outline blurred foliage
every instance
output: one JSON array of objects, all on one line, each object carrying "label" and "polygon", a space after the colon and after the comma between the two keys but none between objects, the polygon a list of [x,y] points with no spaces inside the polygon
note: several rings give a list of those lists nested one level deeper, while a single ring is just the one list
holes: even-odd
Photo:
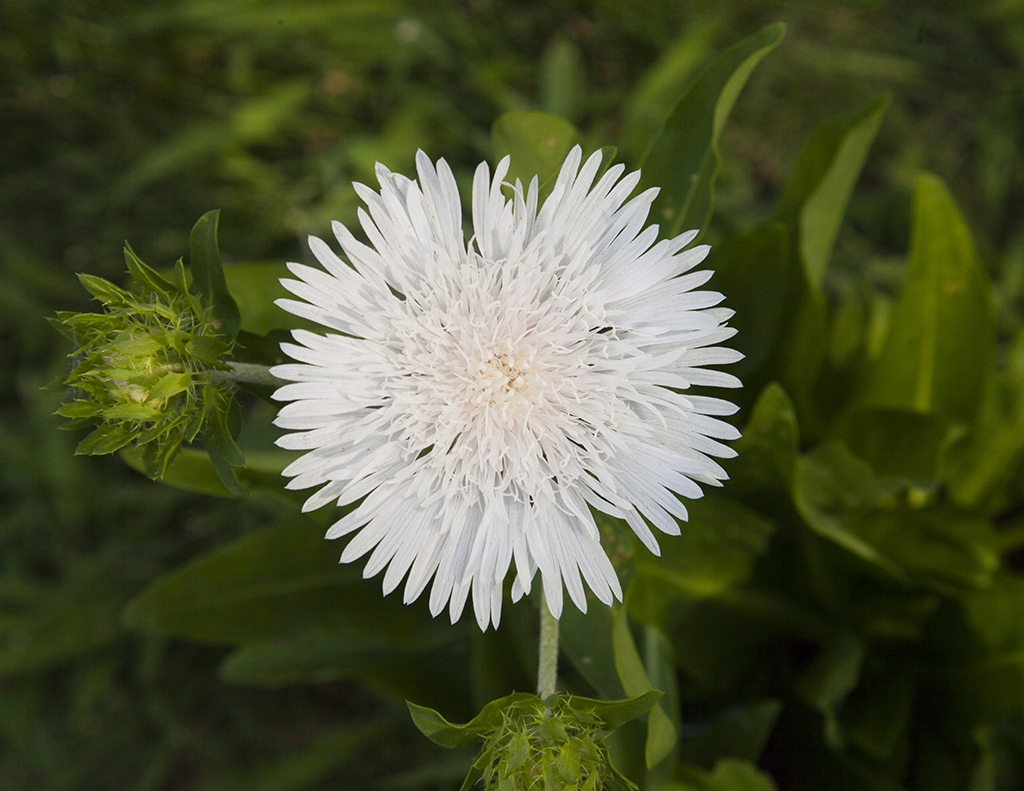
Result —
[{"label": "blurred foliage", "polygon": [[301,517],[278,475],[286,454],[271,450],[271,408],[247,394],[237,482],[250,497],[232,499],[206,454],[186,448],[169,465],[166,480],[183,488],[158,487],[116,460],[73,457],[75,438],[57,430],[61,394],[44,387],[69,373],[68,349],[44,320],[58,310],[91,310],[74,273],[124,282],[123,240],[159,268],[186,253],[194,219],[219,206],[228,288],[239,306],[244,354],[266,360],[288,319],[271,305],[281,261],[308,258],[302,238],[356,218],[352,181],[372,181],[375,160],[410,173],[417,148],[447,159],[464,188],[477,162],[513,149],[549,168],[537,141],[610,148],[665,190],[659,210],[667,224],[703,221],[717,287],[737,313],[742,437],[726,489],[693,504],[690,523],[657,562],[632,545],[618,547],[629,589],[625,606],[564,614],[562,680],[568,691],[611,699],[665,692],[646,720],[626,724],[606,741],[616,767],[641,787],[663,789],[893,789],[1007,791],[1024,788],[1024,169],[1024,7],[1019,0],[810,3],[437,0],[178,0],[132,4],[110,0],[7,0],[0,8],[0,334],[0,787],[7,789],[195,789],[458,788],[473,755],[434,748],[413,727],[403,697],[461,722],[511,691],[532,691],[537,616],[530,602],[508,607],[497,634],[429,620],[424,607],[404,608],[337,560],[316,517]]}]

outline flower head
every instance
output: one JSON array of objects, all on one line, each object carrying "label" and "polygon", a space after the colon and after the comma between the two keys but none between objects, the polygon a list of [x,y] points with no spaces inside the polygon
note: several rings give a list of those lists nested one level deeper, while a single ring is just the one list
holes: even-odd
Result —
[{"label": "flower head", "polygon": [[728,401],[685,393],[693,385],[739,387],[736,377],[704,366],[737,361],[742,355],[717,345],[734,334],[718,293],[697,290],[712,273],[688,273],[708,252],[706,245],[685,250],[697,231],[655,243],[658,226],[644,227],[656,189],[627,200],[640,178],[615,164],[596,181],[602,155],[594,154],[582,165],[578,146],[568,155],[551,193],[540,207],[537,178],[528,187],[503,183],[510,160],[500,162],[492,178],[486,163],[476,169],[472,200],[473,237],[466,244],[457,184],[444,159],[435,165],[420,151],[417,182],[378,166],[379,192],[355,185],[368,210],[358,216],[372,247],[360,243],[338,222],[332,228],[351,266],[315,237],[309,246],[326,271],[292,263],[285,286],[304,301],[281,300],[281,307],[333,330],[325,336],[298,330],[282,349],[298,363],[277,366],[272,373],[291,382],[274,395],[285,402],[276,423],[289,431],[278,444],[307,452],[285,470],[291,488],[322,487],[306,503],[307,510],[329,503],[358,504],[328,531],[328,539],[358,532],[341,555],[344,563],[370,553],[364,577],[384,570],[384,592],[391,592],[406,577],[404,601],[415,601],[433,577],[429,606],[435,616],[447,605],[454,623],[471,593],[479,627],[499,622],[504,580],[514,561],[513,600],[528,592],[539,568],[549,610],[561,614],[563,583],[575,605],[586,612],[584,581],[605,604],[622,595],[615,571],[602,548],[591,508],[625,520],[652,553],[660,550],[649,524],[674,535],[687,512],[677,496],[701,497],[700,484],[718,485],[727,475],[712,458],[734,455],[721,441],[739,436],[732,426],[716,418],[736,411]]}]

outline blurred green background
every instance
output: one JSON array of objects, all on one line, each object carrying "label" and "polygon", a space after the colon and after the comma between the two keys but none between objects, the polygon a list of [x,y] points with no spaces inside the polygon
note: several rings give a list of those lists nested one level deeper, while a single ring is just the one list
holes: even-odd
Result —
[{"label": "blurred green background", "polygon": [[1024,9],[1022,0],[788,3],[581,0],[577,2],[200,0],[156,2],[3,0],[0,14],[0,334],[0,789],[373,788],[386,776],[411,788],[442,787],[464,770],[464,756],[444,756],[406,727],[406,713],[357,684],[340,682],[266,690],[228,685],[215,675],[225,649],[135,634],[118,621],[122,605],[159,573],[291,510],[274,500],[222,501],[151,484],[115,458],[73,457],[77,437],[57,430],[60,393],[47,387],[67,373],[69,348],[45,321],[56,310],[93,310],[74,275],[82,271],[123,282],[125,239],[153,267],[168,266],[187,251],[189,230],[201,213],[221,208],[221,248],[226,262],[304,260],[306,234],[329,235],[330,220],[354,223],[357,204],[351,181],[373,182],[374,162],[411,174],[416,149],[447,159],[464,185],[478,162],[490,157],[490,125],[505,110],[541,109],[568,117],[594,146],[618,141],[628,119],[667,98],[666,74],[696,73],[712,54],[776,19],[788,25],[787,39],[755,70],[724,131],[716,210],[706,240],[713,243],[770,218],[801,143],[817,124],[888,91],[893,98],[847,215],[824,287],[833,301],[856,288],[895,294],[903,275],[913,180],[923,168],[945,179],[968,220],[995,288],[999,338],[1008,340],[1024,326]]}]

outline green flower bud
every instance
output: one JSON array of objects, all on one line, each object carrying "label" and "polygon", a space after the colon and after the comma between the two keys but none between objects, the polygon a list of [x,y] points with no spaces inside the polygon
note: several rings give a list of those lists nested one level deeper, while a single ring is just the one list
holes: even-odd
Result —
[{"label": "green flower bud", "polygon": [[571,791],[636,788],[612,767],[608,752],[602,741],[607,734],[606,725],[589,706],[575,707],[572,695],[558,695],[543,701],[535,696],[524,697],[504,709],[501,724],[484,734],[484,745],[474,765],[488,791],[505,791],[509,789],[534,789],[546,791]]},{"label": "green flower bud", "polygon": [[187,289],[183,264],[179,260],[173,283],[163,278],[126,248],[126,259],[133,278],[129,289],[123,289],[99,277],[80,275],[83,286],[104,305],[104,313],[59,312],[54,325],[76,345],[72,370],[66,380],[72,398],[57,413],[70,419],[67,429],[93,425],[94,429],[77,447],[77,454],[108,454],[130,445],[140,446],[147,473],[154,478],[162,477],[168,465],[183,443],[190,442],[214,419],[222,420],[234,405],[231,382],[214,372],[229,369],[226,361],[232,351],[233,340],[222,333],[211,304]]}]

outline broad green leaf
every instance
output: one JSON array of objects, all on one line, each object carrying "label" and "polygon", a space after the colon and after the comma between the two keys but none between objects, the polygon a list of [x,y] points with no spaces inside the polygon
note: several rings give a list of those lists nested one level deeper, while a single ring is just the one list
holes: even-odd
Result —
[{"label": "broad green leaf", "polygon": [[[739,584],[747,578],[755,562],[767,549],[774,525],[742,506],[725,498],[709,495],[688,505],[690,520],[681,524],[681,535],[662,540],[662,557],[654,557],[648,554],[638,555],[634,561],[637,577],[630,589],[628,600],[630,610],[643,621],[664,628],[667,608],[678,598],[695,599],[713,597]],[[634,694],[627,686],[627,694]]]},{"label": "broad green leaf", "polygon": [[656,186],[662,188],[652,207],[652,218],[663,224],[663,236],[673,236],[690,228],[705,229],[712,210],[714,183],[720,164],[717,141],[734,104],[753,69],[763,57],[781,42],[785,29],[781,23],[773,23],[721,53],[704,70],[693,85],[677,101],[648,147],[640,164],[644,175],[640,188]]},{"label": "broad green leaf", "polygon": [[407,704],[414,723],[423,734],[440,746],[452,748],[468,746],[482,741],[485,734],[501,726],[505,720],[505,712],[512,708],[542,710],[555,705],[557,701],[564,701],[567,709],[591,714],[599,720],[603,731],[610,732],[652,710],[662,693],[655,691],[647,691],[642,694],[626,699],[611,701],[597,700],[574,695],[556,695],[543,700],[535,695],[524,693],[513,693],[500,699],[489,702],[472,720],[462,725],[453,724],[436,711],[411,703]]},{"label": "broad green leaf", "polygon": [[993,514],[1012,507],[1013,495],[1008,489],[1018,480],[1024,451],[1024,329],[1018,334],[1007,354],[1004,369],[998,372],[994,386],[987,392],[975,431],[948,452],[943,476],[955,501],[963,507],[983,506],[986,512]]},{"label": "broad green leaf", "polygon": [[526,693],[514,693],[509,696],[489,703],[479,714],[470,721],[462,725],[451,723],[438,712],[426,707],[411,703],[406,704],[415,725],[428,739],[441,746],[449,748],[465,747],[482,741],[485,733],[500,726],[503,721],[503,709],[515,703],[531,700],[537,696]]},{"label": "broad green leaf", "polygon": [[[652,685],[630,631],[628,614],[625,607],[618,607],[615,612],[612,638],[614,647],[616,667],[623,687],[629,696],[638,697],[652,690]],[[678,734],[675,726],[662,707],[658,705],[651,709],[648,721],[648,730],[645,748],[645,761],[648,768],[653,768],[666,759],[673,750],[678,740]]]},{"label": "broad green leaf", "polygon": [[1003,571],[996,576],[991,587],[965,594],[961,600],[962,626],[955,619],[939,633],[940,647],[947,655],[947,667],[942,679],[952,692],[957,714],[968,723],[975,724],[1005,720],[1020,722],[1024,712],[1024,620],[1020,617],[1024,608],[1024,577]]},{"label": "broad green leaf", "polygon": [[843,731],[849,744],[857,748],[878,761],[889,761],[897,752],[906,738],[914,711],[915,699],[918,693],[914,679],[914,670],[906,666],[904,656],[899,654],[883,664],[869,659],[862,668],[863,676],[861,683],[845,702],[840,718]]},{"label": "broad green leaf", "polygon": [[872,366],[861,401],[866,406],[934,414],[970,425],[975,421],[981,398],[993,371],[995,335],[990,286],[985,271],[975,257],[971,235],[964,220],[943,183],[934,175],[921,175],[914,192],[914,218],[907,276],[891,318],[887,341]]},{"label": "broad green leaf", "polygon": [[889,97],[881,97],[860,113],[826,122],[810,134],[794,167],[782,198],[781,217],[796,234],[795,248],[812,283],[820,288],[848,202],[889,103]]},{"label": "broad green leaf", "polygon": [[127,625],[144,631],[219,644],[297,637],[315,632],[362,637],[374,636],[400,647],[415,647],[459,631],[430,617],[424,601],[405,606],[398,595],[383,597],[378,583],[363,579],[359,567],[338,563],[339,546],[321,538],[321,530],[302,519],[292,524],[269,526],[212,551],[157,579],[131,602],[122,616]]},{"label": "broad green leaf", "polygon": [[906,487],[898,480],[881,480],[876,478],[867,464],[854,456],[843,446],[836,443],[827,443],[801,458],[795,488],[795,502],[802,515],[812,529],[870,563],[881,568],[898,579],[904,579],[906,573],[850,528],[850,516],[879,506],[884,502],[894,497]]},{"label": "broad green leaf", "polygon": [[219,669],[220,677],[231,683],[276,688],[294,684],[319,684],[339,680],[359,680],[398,700],[413,700],[425,705],[439,706],[449,711],[464,712],[470,710],[470,698],[465,676],[469,659],[462,640],[455,642],[448,639],[455,634],[450,630],[425,637],[421,645],[396,646],[394,641],[368,636],[311,631],[291,638],[264,640],[243,643],[224,660]]},{"label": "broad green leaf", "polygon": [[206,213],[197,221],[190,234],[190,267],[193,289],[202,299],[205,305],[211,306],[214,319],[219,325],[220,332],[229,339],[233,340],[237,335],[241,321],[238,307],[227,286],[219,251],[217,235],[219,216],[219,210],[213,210]]},{"label": "broad green leaf", "polygon": [[496,162],[508,154],[511,158],[510,168],[505,180],[512,184],[518,178],[526,189],[535,174],[541,187],[549,183],[558,172],[571,148],[580,142],[581,135],[573,125],[559,116],[537,111],[513,111],[502,115],[493,123],[491,134],[493,155]]}]

